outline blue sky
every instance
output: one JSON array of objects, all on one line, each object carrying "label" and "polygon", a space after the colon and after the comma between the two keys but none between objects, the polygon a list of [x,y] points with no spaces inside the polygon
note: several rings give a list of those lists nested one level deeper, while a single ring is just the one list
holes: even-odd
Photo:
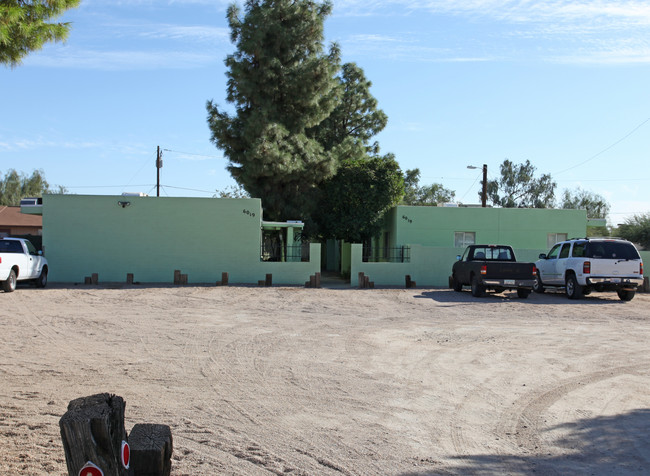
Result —
[{"label": "blue sky", "polygon": [[[376,137],[383,152],[394,152],[402,169],[420,168],[421,184],[440,183],[456,192],[456,198],[463,203],[478,203],[481,171],[467,169],[467,165],[488,165],[489,178],[496,178],[503,159],[519,163],[530,160],[539,175],[549,172],[558,183],[557,194],[579,188],[603,195],[611,204],[610,223],[617,224],[634,213],[650,213],[650,1],[527,0],[382,0],[374,2],[338,0],[325,25],[326,45],[335,40],[341,47],[344,62],[356,62],[373,83],[372,92],[390,119],[387,128]],[[0,83],[3,93],[0,121],[0,173],[12,168],[27,173],[42,168],[50,185],[62,185],[75,194],[119,194],[123,192],[143,192],[155,195],[157,145],[164,149],[161,196],[209,196],[232,185],[222,153],[209,140],[205,104],[210,99],[225,107],[225,56],[233,51],[225,14],[229,2],[202,0],[82,0],[81,6],[62,17],[74,24],[67,43],[48,45],[13,69],[0,67]]]}]

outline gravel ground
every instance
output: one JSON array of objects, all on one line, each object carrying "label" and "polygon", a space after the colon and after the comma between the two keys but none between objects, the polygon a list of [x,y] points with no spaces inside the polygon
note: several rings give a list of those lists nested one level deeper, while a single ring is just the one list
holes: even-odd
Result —
[{"label": "gravel ground", "polygon": [[137,423],[163,423],[171,426],[174,444],[172,475],[337,475],[538,474],[640,475],[650,473],[650,295],[638,294],[632,302],[620,302],[615,293],[593,294],[580,301],[570,301],[562,294],[548,293],[519,300],[513,292],[474,299],[469,292],[456,293],[445,289],[310,289],[283,287],[57,286],[42,290],[26,287],[0,297],[0,475],[67,475],[58,422],[71,399],[103,392],[121,395],[126,401],[126,429]]}]

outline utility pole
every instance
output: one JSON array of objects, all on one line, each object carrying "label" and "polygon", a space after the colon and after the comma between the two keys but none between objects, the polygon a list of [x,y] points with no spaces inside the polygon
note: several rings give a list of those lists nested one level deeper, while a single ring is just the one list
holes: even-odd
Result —
[{"label": "utility pole", "polygon": [[159,197],[160,195],[160,168],[161,170],[163,164],[162,161],[160,146],[158,146],[157,149],[157,157],[156,161],[157,175],[157,195],[155,196]]},{"label": "utility pole", "polygon": [[487,164],[483,164],[483,169],[482,167],[483,173],[482,194],[482,207],[486,209],[487,203]]}]

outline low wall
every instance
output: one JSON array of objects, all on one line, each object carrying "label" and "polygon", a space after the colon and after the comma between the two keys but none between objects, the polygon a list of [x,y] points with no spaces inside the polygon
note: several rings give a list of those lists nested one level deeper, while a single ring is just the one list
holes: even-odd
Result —
[{"label": "low wall", "polygon": [[[405,286],[405,276],[410,275],[412,280],[416,282],[417,286],[432,287],[447,287],[452,267],[457,258],[465,250],[452,247],[430,247],[418,245],[411,245],[410,262],[406,263],[371,263],[362,261],[362,244],[352,244],[351,286],[355,287],[359,283],[356,279],[359,272],[363,272],[375,285],[386,286]],[[540,254],[548,250],[520,249],[515,249],[515,255],[519,261],[535,262]]]},{"label": "low wall", "polygon": [[[272,274],[272,280],[274,285],[305,285],[309,280],[310,276],[315,274],[321,271],[321,244],[317,243],[310,243],[310,262],[261,262],[251,270],[252,276],[247,278],[247,282],[255,282],[265,279],[265,275],[268,273]],[[250,279],[259,276],[258,280]]]},{"label": "low wall", "polygon": [[[382,263],[362,262],[362,244],[352,244],[351,249],[351,286],[355,287],[359,284],[356,278],[359,272],[363,272],[375,285],[384,286],[405,286],[405,276],[410,275],[412,280],[416,282],[417,286],[432,287],[447,287],[452,267],[457,258],[464,250],[451,247],[429,247],[418,245],[411,245],[411,252],[410,263]],[[540,253],[545,253],[549,250],[535,249],[514,249],[518,261],[527,262],[534,262],[538,260]],[[644,262],[644,275],[648,276],[650,272],[650,251],[639,252]]]}]

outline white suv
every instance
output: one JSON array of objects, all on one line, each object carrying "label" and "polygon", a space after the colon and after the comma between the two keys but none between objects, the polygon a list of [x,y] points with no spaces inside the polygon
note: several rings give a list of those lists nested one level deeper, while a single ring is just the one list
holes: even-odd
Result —
[{"label": "white suv", "polygon": [[533,289],[539,293],[543,293],[545,287],[565,287],[566,293],[569,299],[577,299],[594,291],[616,291],[621,300],[626,301],[633,300],[637,287],[643,285],[643,263],[637,250],[631,242],[618,239],[586,239],[574,239],[558,243],[552,247],[548,254],[540,254],[539,259],[535,264],[538,270]]}]

